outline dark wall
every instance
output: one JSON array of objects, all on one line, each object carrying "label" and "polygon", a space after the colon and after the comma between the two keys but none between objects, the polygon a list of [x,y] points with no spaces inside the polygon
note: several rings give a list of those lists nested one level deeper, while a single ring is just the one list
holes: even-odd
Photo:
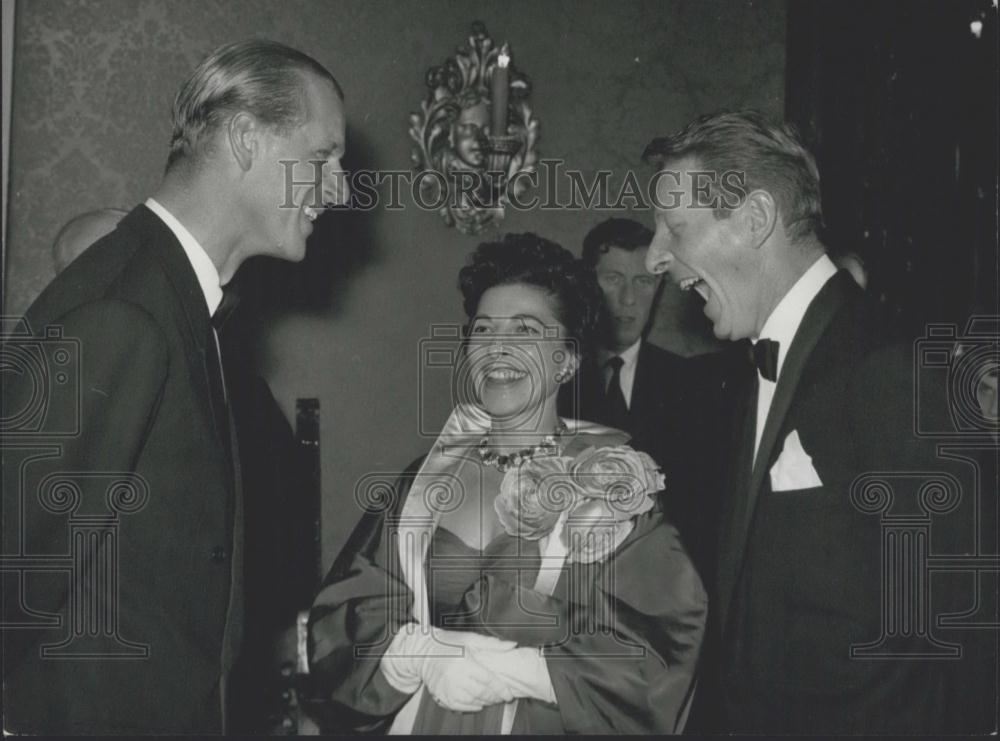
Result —
[{"label": "dark wall", "polygon": [[972,311],[997,313],[997,267],[996,214],[998,62],[996,9],[991,0],[915,0],[905,3],[816,0],[789,4],[787,114],[801,127],[816,152],[822,180],[828,246],[861,254],[871,269],[872,290],[880,297],[900,334],[921,334],[927,322],[960,322]]},{"label": "dark wall", "polygon": [[[778,115],[784,106],[785,6],[783,0],[668,2],[377,2],[144,0],[18,2],[6,312],[22,312],[52,277],[50,246],[61,224],[77,213],[104,206],[132,207],[158,184],[169,137],[169,106],[177,87],[201,57],[221,43],[256,34],[286,42],[313,55],[332,70],[345,89],[349,120],[348,167],[407,169],[410,161],[409,116],[424,96],[424,72],[466,42],[472,20],[482,20],[496,40],[511,42],[516,64],[534,80],[533,106],[541,124],[540,152],[582,170],[630,168],[650,138],[678,127],[696,114],[722,107],[754,106]],[[430,445],[419,433],[420,344],[432,324],[461,320],[456,273],[478,240],[445,227],[436,214],[409,209],[325,216],[311,241],[309,258],[297,267],[262,261],[250,268],[259,304],[270,308],[261,318],[261,364],[287,416],[292,417],[296,397],[317,397],[321,401],[325,556],[329,562],[359,514],[351,499],[355,482],[367,472],[399,470]],[[588,228],[608,214],[565,210],[509,214],[504,230],[534,230],[575,250]],[[425,424],[432,429],[445,420],[449,407],[447,385],[428,386]]]}]

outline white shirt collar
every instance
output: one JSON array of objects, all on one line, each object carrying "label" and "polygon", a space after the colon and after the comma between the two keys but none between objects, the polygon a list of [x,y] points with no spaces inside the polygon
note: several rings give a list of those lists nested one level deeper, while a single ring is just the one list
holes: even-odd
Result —
[{"label": "white shirt collar", "polygon": [[606,365],[607,361],[616,356],[621,357],[623,361],[623,369],[636,365],[638,355],[642,342],[641,336],[632,346],[620,353],[616,353],[604,348],[601,354],[601,363],[602,367]]},{"label": "white shirt collar", "polygon": [[777,371],[779,376],[788,350],[809,306],[824,286],[837,272],[837,268],[824,252],[798,280],[779,302],[768,317],[759,335],[759,339],[770,339],[779,342]]},{"label": "white shirt collar", "polygon": [[630,347],[618,355],[623,359],[625,366],[631,366],[636,364],[639,351],[642,341],[641,337]]},{"label": "white shirt collar", "polygon": [[172,213],[151,197],[146,199],[145,205],[164,222],[177,238],[194,270],[198,281],[204,295],[210,316],[214,314],[222,300],[223,294],[219,273],[207,253],[195,238]]}]

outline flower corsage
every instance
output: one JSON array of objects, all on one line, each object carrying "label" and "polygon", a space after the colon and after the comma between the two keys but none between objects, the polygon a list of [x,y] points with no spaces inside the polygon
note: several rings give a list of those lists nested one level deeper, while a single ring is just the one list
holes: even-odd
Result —
[{"label": "flower corsage", "polygon": [[616,550],[634,528],[634,518],[650,510],[654,503],[651,495],[664,489],[665,478],[651,457],[626,445],[588,448],[574,457],[562,456],[535,457],[506,472],[493,504],[506,533],[530,540],[537,540],[556,532],[566,548],[568,560],[584,563],[591,563],[603,560]]}]

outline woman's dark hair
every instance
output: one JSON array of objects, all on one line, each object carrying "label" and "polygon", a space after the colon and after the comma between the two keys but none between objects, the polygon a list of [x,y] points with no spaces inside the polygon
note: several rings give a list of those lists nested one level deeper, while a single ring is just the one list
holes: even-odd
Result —
[{"label": "woman's dark hair", "polygon": [[572,253],[553,242],[531,233],[504,235],[500,241],[481,243],[472,254],[468,263],[459,273],[459,287],[462,292],[464,309],[469,320],[475,316],[482,295],[494,286],[518,284],[535,286],[544,290],[552,298],[556,316],[572,338],[587,348],[598,325],[602,294],[591,271],[586,270]]}]

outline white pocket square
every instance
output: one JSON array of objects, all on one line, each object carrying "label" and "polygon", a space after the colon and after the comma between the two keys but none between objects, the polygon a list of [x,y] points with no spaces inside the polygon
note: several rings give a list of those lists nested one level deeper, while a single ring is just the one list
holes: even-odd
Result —
[{"label": "white pocket square", "polygon": [[771,490],[775,492],[794,490],[818,487],[824,485],[812,464],[812,459],[803,449],[797,430],[791,432],[785,439],[782,451],[778,459],[770,470]]}]

